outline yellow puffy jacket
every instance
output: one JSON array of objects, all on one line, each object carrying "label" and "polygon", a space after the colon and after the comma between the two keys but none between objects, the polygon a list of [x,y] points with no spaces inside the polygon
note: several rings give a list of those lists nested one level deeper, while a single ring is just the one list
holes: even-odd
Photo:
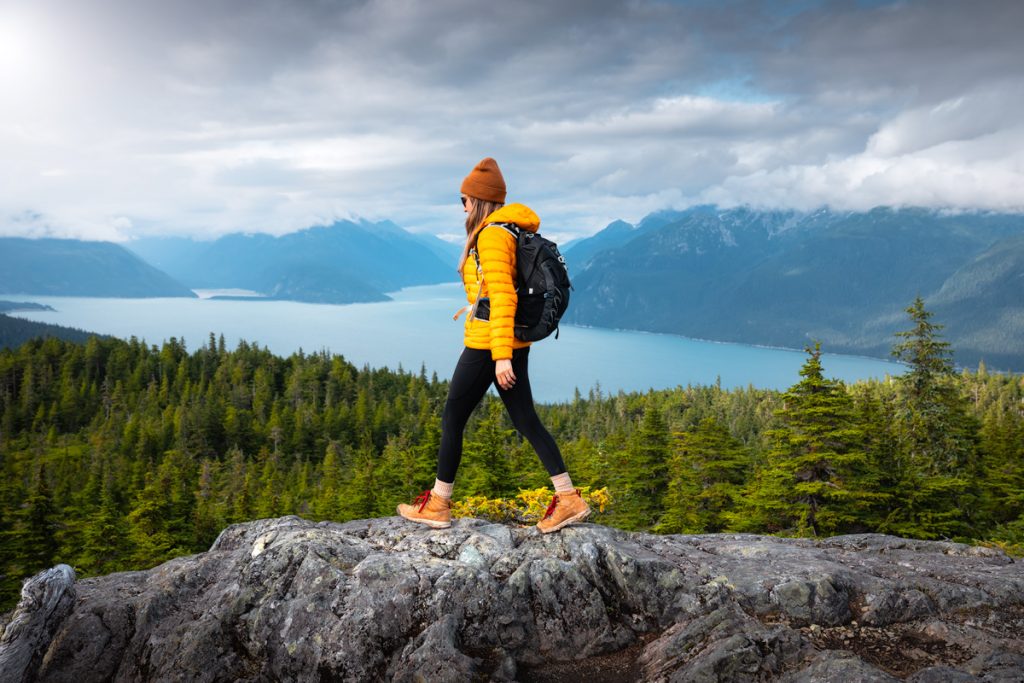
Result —
[{"label": "yellow puffy jacket", "polygon": [[[476,349],[490,349],[492,360],[511,359],[513,350],[531,345],[514,337],[513,328],[517,302],[515,289],[516,269],[516,239],[509,231],[497,226],[485,228],[489,223],[515,223],[519,228],[536,233],[541,221],[534,211],[525,205],[513,203],[506,205],[487,216],[468,239],[471,244],[475,237],[484,282],[480,297],[490,297],[489,321],[466,318],[464,340],[465,346]],[[471,252],[462,267],[462,277],[469,304],[474,302],[479,288],[476,261]]]}]

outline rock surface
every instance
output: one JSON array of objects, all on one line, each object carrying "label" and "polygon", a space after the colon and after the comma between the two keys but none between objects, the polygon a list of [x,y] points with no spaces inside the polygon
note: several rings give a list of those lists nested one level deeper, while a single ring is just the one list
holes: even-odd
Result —
[{"label": "rock surface", "polygon": [[[658,536],[581,523],[551,534],[467,518],[454,520],[450,529],[432,530],[397,517],[320,524],[291,516],[226,527],[208,552],[177,558],[151,569],[72,581],[43,601],[30,597],[43,573],[30,581],[0,640],[0,661],[16,649],[28,670],[0,673],[2,680],[75,681],[553,681],[557,680],[618,681],[1019,681],[1024,679],[1024,565],[993,549],[875,535],[846,536],[815,540],[742,535]],[[65,599],[71,609],[49,609],[47,619],[34,614]]]},{"label": "rock surface", "polygon": [[9,622],[5,623],[0,641],[0,680],[22,680],[38,669],[41,657],[49,645],[54,634],[72,608],[75,600],[74,571],[67,565],[59,565],[38,574],[23,585],[22,596],[18,608]]}]

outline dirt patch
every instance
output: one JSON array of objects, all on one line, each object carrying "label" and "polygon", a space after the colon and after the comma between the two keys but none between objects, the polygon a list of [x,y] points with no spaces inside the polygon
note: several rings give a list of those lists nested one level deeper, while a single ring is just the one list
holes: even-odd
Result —
[{"label": "dirt patch", "polygon": [[583,680],[589,683],[627,683],[644,680],[638,660],[645,646],[661,634],[651,632],[637,635],[637,640],[629,646],[618,651],[581,660],[556,661],[534,666],[518,665],[516,680],[522,683],[562,683],[566,680]]},{"label": "dirt patch", "polygon": [[971,659],[975,653],[959,645],[926,635],[919,630],[919,626],[908,623],[891,625],[884,628],[854,626],[850,625],[831,628],[802,628],[803,633],[819,650],[849,650],[867,662],[899,678],[904,678],[923,668],[940,664],[955,667]]}]

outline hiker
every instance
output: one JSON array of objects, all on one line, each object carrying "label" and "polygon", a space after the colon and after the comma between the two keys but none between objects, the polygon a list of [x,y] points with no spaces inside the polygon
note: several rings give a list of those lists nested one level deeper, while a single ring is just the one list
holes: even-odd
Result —
[{"label": "hiker", "polygon": [[[442,418],[442,433],[434,488],[422,492],[412,504],[398,504],[397,509],[400,516],[436,528],[450,528],[453,483],[462,455],[464,429],[471,414],[493,382],[517,430],[526,437],[541,459],[554,484],[555,494],[537,528],[543,533],[554,532],[566,525],[585,520],[591,510],[571,481],[557,444],[541,422],[535,410],[528,375],[528,358],[531,342],[518,340],[512,333],[517,301],[515,288],[517,239],[512,233],[495,223],[513,223],[522,230],[536,233],[541,221],[534,211],[522,204],[505,204],[506,186],[496,161],[488,157],[479,162],[463,180],[461,190],[467,238],[458,267],[470,304],[455,314],[454,319],[466,311],[464,348],[453,373]],[[489,310],[485,314],[474,305],[477,299],[489,301]],[[482,277],[478,279],[477,258]]]}]

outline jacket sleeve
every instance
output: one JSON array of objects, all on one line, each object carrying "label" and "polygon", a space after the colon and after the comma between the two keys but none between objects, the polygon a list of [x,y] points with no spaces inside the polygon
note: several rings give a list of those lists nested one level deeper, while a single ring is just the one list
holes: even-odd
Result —
[{"label": "jacket sleeve", "polygon": [[517,305],[517,295],[515,291],[516,253],[516,238],[503,228],[495,226],[484,228],[479,235],[477,245],[487,293],[490,300],[490,344],[492,360],[512,359],[512,352],[514,319]]}]

